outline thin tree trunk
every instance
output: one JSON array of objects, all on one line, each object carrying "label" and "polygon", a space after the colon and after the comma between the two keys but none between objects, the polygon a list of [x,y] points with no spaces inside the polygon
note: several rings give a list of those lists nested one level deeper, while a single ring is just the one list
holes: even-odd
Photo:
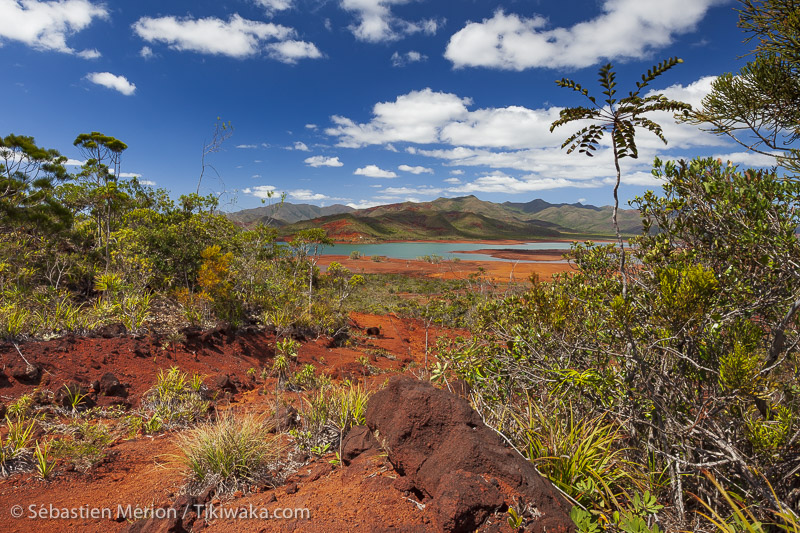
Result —
[{"label": "thin tree trunk", "polygon": [[616,183],[613,191],[614,199],[614,205],[612,221],[620,248],[620,271],[622,278],[623,285],[622,292],[623,299],[627,301],[627,276],[625,266],[626,259],[625,254],[624,244],[619,227],[618,220],[619,197],[618,192],[621,181],[621,172],[619,162],[619,158],[617,154],[617,144],[612,131],[612,144],[616,174]]}]

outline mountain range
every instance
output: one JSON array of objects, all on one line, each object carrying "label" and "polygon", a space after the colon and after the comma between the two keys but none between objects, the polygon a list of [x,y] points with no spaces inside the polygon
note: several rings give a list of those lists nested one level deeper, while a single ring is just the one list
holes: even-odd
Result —
[{"label": "mountain range", "polygon": [[[384,205],[358,210],[339,204],[326,207],[303,204],[282,203],[227,214],[236,223],[247,227],[261,222],[278,227],[280,236],[288,237],[300,230],[315,227],[323,227],[331,238],[339,242],[370,242],[392,240],[447,240],[470,239],[474,240],[580,238],[606,238],[614,235],[611,219],[613,208],[609,206],[598,207],[579,203],[566,203],[554,204],[538,199],[525,203],[511,202],[497,203],[481,200],[472,195],[456,198],[443,198],[421,203],[407,202]],[[625,235],[638,234],[642,229],[638,210],[621,210],[617,213],[621,231]]]}]

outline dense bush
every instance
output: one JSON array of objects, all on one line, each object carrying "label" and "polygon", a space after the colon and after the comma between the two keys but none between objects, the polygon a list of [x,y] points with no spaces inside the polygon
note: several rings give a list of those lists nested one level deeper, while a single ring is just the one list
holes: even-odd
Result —
[{"label": "dense bush", "polygon": [[[604,503],[597,512],[607,513],[616,490],[636,491],[649,478],[647,489],[672,504],[661,515],[673,525],[687,525],[700,505],[688,494],[696,494],[716,509],[726,505],[703,471],[709,471],[733,493],[764,508],[784,511],[800,505],[800,468],[797,310],[800,306],[800,242],[795,232],[800,222],[800,184],[766,171],[742,171],[709,158],[689,162],[656,164],[654,174],[665,182],[663,196],[650,192],[637,201],[643,217],[645,233],[632,244],[627,296],[623,297],[617,245],[576,244],[571,252],[575,270],[548,283],[536,282],[529,292],[485,304],[474,337],[449,346],[443,355],[448,365],[475,388],[488,418],[539,462],[543,456],[569,453],[549,443],[552,435],[562,440],[576,431],[573,426],[552,429],[547,417],[530,417],[529,400],[569,405],[569,420],[580,418],[616,436],[606,453],[622,454],[614,460],[624,470],[599,482],[590,474],[566,483],[577,497],[592,485]],[[542,469],[553,477],[564,468],[550,462]]]}]

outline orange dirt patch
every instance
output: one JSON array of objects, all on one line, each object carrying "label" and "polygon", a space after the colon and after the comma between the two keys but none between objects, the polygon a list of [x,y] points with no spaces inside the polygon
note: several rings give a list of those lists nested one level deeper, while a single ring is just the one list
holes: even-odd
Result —
[{"label": "orange dirt patch", "polygon": [[[207,384],[223,373],[238,385],[235,393],[217,402],[217,408],[272,414],[277,380],[271,377],[264,381],[246,371],[271,367],[274,356],[275,335],[255,328],[234,333],[223,329],[204,333],[182,343],[164,348],[165,340],[154,337],[81,338],[72,336],[41,342],[29,342],[18,345],[25,359],[43,370],[41,381],[34,383],[16,380],[8,370],[21,359],[13,345],[0,343],[0,404],[8,404],[22,394],[44,389],[57,390],[63,383],[73,381],[88,384],[110,371],[129,389],[127,401],[134,409],[145,392],[154,384],[158,371],[175,365],[185,372],[197,372],[208,377]],[[180,497],[183,477],[169,457],[177,453],[175,431],[153,437],[141,435],[129,440],[118,439],[106,450],[107,458],[87,473],[69,471],[63,463],[58,465],[54,479],[44,482],[31,473],[0,478],[0,530],[21,532],[64,531],[111,532],[125,531],[132,523],[118,517],[118,506],[146,509],[169,508]],[[332,467],[333,453],[304,465],[279,488],[257,487],[255,492],[213,503],[218,507],[308,508],[311,519],[257,521],[215,519],[206,524],[195,522],[192,530],[227,531],[431,531],[431,513],[423,511],[392,484],[397,474],[384,456],[361,459],[346,467]],[[328,338],[302,340],[295,369],[310,363],[336,380],[349,379],[364,383],[368,389],[377,389],[391,374],[418,371],[425,363],[425,328],[422,323],[395,317],[355,313],[351,316],[352,326],[364,332],[368,328],[378,328],[379,335],[357,337],[353,346],[333,348]],[[51,513],[50,504],[56,509],[75,509],[79,516],[55,520],[29,517],[32,512]],[[282,391],[283,400],[300,407],[303,402],[301,392]],[[112,517],[80,516],[81,509],[111,509]],[[452,334],[432,327],[428,332],[430,346],[443,334]],[[13,518],[11,512],[14,505],[22,505],[22,518]],[[108,400],[98,395],[98,404]],[[287,489],[295,483],[297,491]]]},{"label": "orange dirt patch", "polygon": [[[466,279],[472,274],[478,273],[482,268],[484,275],[498,282],[521,281],[527,280],[534,273],[539,275],[541,279],[547,280],[557,273],[573,270],[569,264],[552,262],[542,263],[499,261],[445,261],[435,264],[417,260],[394,259],[388,258],[377,262],[365,257],[355,260],[343,255],[328,255],[320,257],[318,264],[325,267],[334,261],[338,262],[355,273],[383,273],[413,275],[447,279]],[[553,261],[552,256],[543,257],[542,260]],[[527,257],[523,260],[531,261],[531,257]]]}]

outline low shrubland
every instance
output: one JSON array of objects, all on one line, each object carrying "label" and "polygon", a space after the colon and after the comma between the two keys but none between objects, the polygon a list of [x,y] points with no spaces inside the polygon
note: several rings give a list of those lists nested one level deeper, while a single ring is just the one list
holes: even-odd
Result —
[{"label": "low shrubland", "polygon": [[708,159],[687,163],[656,163],[655,173],[665,181],[663,196],[649,193],[638,201],[646,230],[630,251],[626,292],[618,269],[620,249],[615,245],[575,244],[571,256],[575,269],[546,284],[537,280],[529,291],[483,304],[470,338],[445,342],[440,348],[442,362],[437,374],[444,378],[452,371],[471,385],[476,402],[488,421],[500,430],[548,476],[591,513],[591,522],[615,523],[613,514],[632,510],[633,495],[647,491],[665,506],[654,517],[662,528],[699,528],[697,512],[734,516],[726,492],[766,523],[770,518],[768,510],[791,515],[800,503],[798,420],[797,284],[800,279],[800,241],[795,233],[800,220],[793,206],[800,204],[800,185],[766,171],[743,171]]}]

